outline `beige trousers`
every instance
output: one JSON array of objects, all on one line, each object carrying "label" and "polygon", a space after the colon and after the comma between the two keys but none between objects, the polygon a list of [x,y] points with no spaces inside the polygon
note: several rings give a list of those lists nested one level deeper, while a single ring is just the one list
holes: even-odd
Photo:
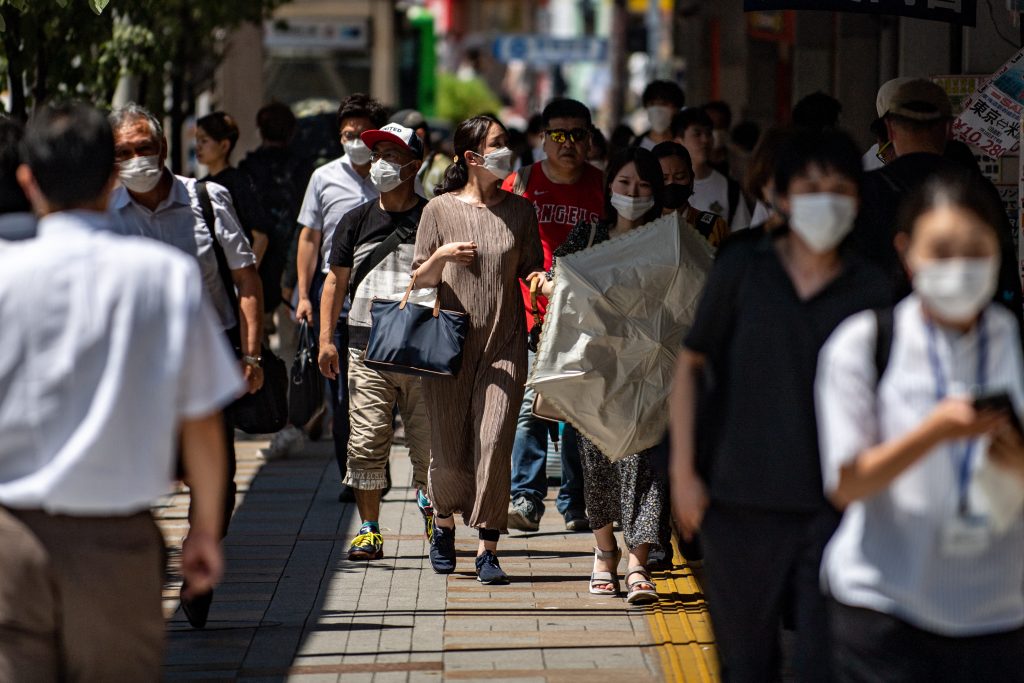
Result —
[{"label": "beige trousers", "polygon": [[0,508],[0,681],[159,681],[164,644],[164,621],[161,604],[164,562],[163,538],[148,511],[125,517],[75,517]]},{"label": "beige trousers", "polygon": [[364,351],[350,347],[348,376],[349,388],[350,433],[345,484],[357,490],[382,490],[386,488],[386,467],[390,454],[394,433],[393,424],[394,410],[397,405],[405,427],[415,486],[427,491],[427,474],[430,458],[430,427],[422,395],[420,378],[414,376],[379,372],[366,366],[363,361]]}]

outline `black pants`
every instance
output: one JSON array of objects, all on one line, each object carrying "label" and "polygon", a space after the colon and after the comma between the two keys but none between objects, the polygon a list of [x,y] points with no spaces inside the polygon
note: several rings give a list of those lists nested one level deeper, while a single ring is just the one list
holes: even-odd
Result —
[{"label": "black pants", "polygon": [[706,572],[706,592],[722,668],[722,679],[727,683],[763,683],[780,680],[781,653],[780,642],[782,616],[788,611],[792,611],[797,633],[793,667],[797,680],[805,683],[831,680],[830,649],[826,604],[819,587],[819,569],[822,552],[838,521],[838,514],[830,510],[814,513],[776,512],[713,504],[706,513],[701,532]]},{"label": "black pants", "polygon": [[866,609],[851,607],[830,599],[828,607],[834,642],[833,658],[837,679],[844,683],[944,683],[1024,683],[1024,629],[990,635],[959,638],[945,637],[922,630],[889,615]]}]

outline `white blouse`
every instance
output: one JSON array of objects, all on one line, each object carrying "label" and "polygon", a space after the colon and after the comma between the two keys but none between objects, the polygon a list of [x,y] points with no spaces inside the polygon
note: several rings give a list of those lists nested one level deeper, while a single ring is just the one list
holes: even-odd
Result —
[{"label": "white blouse", "polygon": [[[987,533],[987,547],[964,556],[949,552],[948,531],[960,516],[961,468],[969,442],[944,442],[897,477],[884,491],[850,504],[839,527],[826,549],[821,570],[824,587],[838,602],[890,614],[920,628],[946,636],[968,636],[1007,631],[1024,625],[1024,517],[1018,509],[1005,528]],[[868,448],[912,431],[929,415],[939,400],[937,389],[946,384],[946,395],[978,395],[1003,390],[1009,393],[1019,415],[1024,407],[1024,366],[1017,323],[1009,312],[997,305],[988,306],[977,328],[963,335],[933,326],[931,338],[918,297],[911,295],[896,306],[892,349],[887,367],[876,389],[875,345],[878,325],[871,310],[855,315],[838,327],[820,353],[815,390],[825,494],[835,492],[842,468]],[[974,443],[969,463],[968,499],[972,513],[984,512],[991,500],[977,482],[991,478],[994,466],[987,459],[984,438]],[[984,371],[979,374],[979,358],[985,358]],[[1013,481],[999,470],[999,479]],[[977,387],[979,376],[984,377],[984,386]],[[983,335],[986,339],[979,353],[979,341]]]}]

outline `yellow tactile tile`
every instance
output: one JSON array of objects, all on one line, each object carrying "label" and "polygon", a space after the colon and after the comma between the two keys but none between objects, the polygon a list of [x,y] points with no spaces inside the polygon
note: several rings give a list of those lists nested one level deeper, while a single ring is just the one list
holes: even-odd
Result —
[{"label": "yellow tactile tile", "polygon": [[656,646],[660,656],[666,681],[676,681],[690,683],[720,681],[716,649],[707,606],[702,590],[691,568],[681,554],[677,545],[673,541],[674,567],[671,571],[659,572],[654,575],[662,599],[651,608],[648,617],[651,632],[660,643]]}]

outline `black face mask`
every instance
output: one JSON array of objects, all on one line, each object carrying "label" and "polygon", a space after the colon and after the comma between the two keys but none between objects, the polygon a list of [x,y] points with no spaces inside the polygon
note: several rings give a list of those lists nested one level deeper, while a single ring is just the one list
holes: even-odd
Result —
[{"label": "black face mask", "polygon": [[664,207],[673,210],[686,206],[693,193],[693,189],[692,185],[683,185],[672,183],[664,186],[662,198]]}]

